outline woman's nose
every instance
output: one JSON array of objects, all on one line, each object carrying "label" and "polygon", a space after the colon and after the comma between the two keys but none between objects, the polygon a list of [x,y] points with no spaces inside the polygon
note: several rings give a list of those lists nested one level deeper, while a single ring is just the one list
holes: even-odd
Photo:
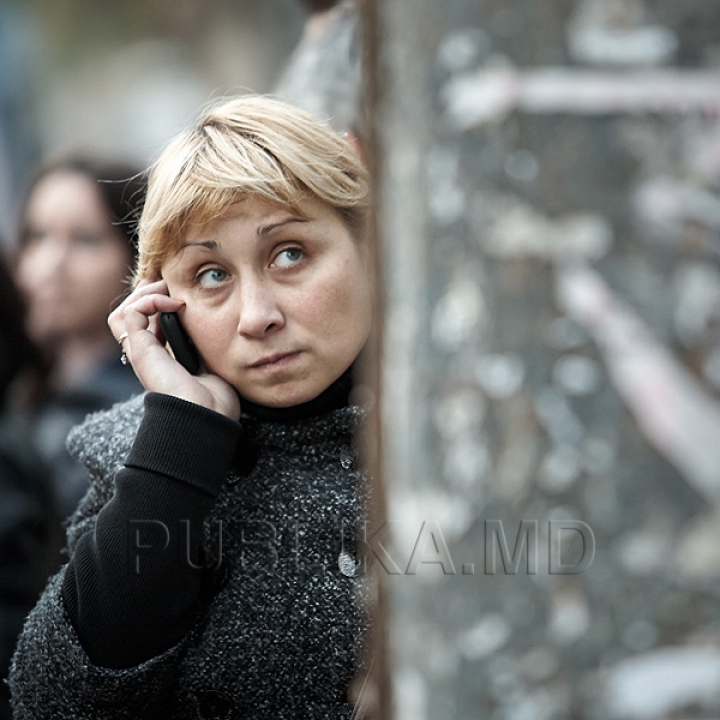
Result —
[{"label": "woman's nose", "polygon": [[278,305],[276,295],[274,291],[267,282],[261,279],[244,282],[241,292],[238,331],[241,335],[258,338],[276,330],[284,325],[284,316]]}]

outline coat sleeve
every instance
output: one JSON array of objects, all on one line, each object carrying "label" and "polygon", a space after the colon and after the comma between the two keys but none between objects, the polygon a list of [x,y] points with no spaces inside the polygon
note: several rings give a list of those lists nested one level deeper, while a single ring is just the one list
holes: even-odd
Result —
[{"label": "coat sleeve", "polygon": [[182,643],[135,667],[118,670],[100,667],[92,663],[81,644],[62,601],[61,590],[64,573],[63,569],[49,583],[39,602],[29,616],[19,640],[10,675],[10,685],[14,717],[19,720],[39,720],[66,717],[78,720],[125,720],[161,717],[175,680],[176,670],[182,651]]},{"label": "coat sleeve", "polygon": [[[198,523],[212,507],[230,465],[239,433],[239,425],[213,412],[168,396],[149,394],[145,400],[145,414],[124,468],[118,472],[111,493],[98,485],[88,494],[69,531],[72,553],[68,564],[54,578],[29,617],[16,649],[10,680],[16,718],[74,717],[102,719],[156,717],[173,692],[179,660],[183,654],[185,639],[195,617],[201,582],[194,564],[180,562],[182,542],[177,535],[178,524],[188,518]],[[132,541],[128,528],[132,525],[165,527],[169,543],[142,557],[137,551],[145,543]]]}]

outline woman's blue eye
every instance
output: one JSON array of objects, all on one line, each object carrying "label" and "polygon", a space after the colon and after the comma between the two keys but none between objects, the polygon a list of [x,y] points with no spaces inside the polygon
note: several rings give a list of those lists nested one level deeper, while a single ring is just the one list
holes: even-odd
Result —
[{"label": "woman's blue eye", "polygon": [[281,251],[276,257],[275,264],[282,268],[287,268],[292,266],[303,259],[303,251],[298,248],[288,248]]},{"label": "woman's blue eye", "polygon": [[216,268],[212,268],[201,272],[198,277],[200,285],[203,287],[209,288],[216,287],[226,281],[228,276],[226,271]]}]

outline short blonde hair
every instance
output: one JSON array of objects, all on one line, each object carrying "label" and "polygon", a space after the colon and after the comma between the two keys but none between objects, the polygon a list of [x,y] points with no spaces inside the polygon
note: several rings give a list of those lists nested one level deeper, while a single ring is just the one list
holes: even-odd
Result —
[{"label": "short blonde hair", "polygon": [[135,280],[159,274],[163,263],[181,248],[189,223],[205,223],[217,218],[242,197],[255,196],[296,209],[303,199],[314,196],[338,211],[356,238],[363,234],[369,199],[368,173],[353,148],[329,126],[303,110],[266,96],[250,95],[222,101],[210,107],[193,127],[176,136],[165,148],[151,169],[146,200],[139,225],[139,254]]}]

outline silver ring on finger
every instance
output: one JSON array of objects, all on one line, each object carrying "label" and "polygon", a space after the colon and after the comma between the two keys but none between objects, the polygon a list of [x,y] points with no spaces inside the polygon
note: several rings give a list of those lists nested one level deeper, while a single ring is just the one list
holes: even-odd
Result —
[{"label": "silver ring on finger", "polygon": [[118,343],[122,349],[120,358],[120,362],[124,365],[128,365],[128,358],[127,353],[123,345],[124,340],[128,338],[128,332],[124,331],[118,339]]}]

